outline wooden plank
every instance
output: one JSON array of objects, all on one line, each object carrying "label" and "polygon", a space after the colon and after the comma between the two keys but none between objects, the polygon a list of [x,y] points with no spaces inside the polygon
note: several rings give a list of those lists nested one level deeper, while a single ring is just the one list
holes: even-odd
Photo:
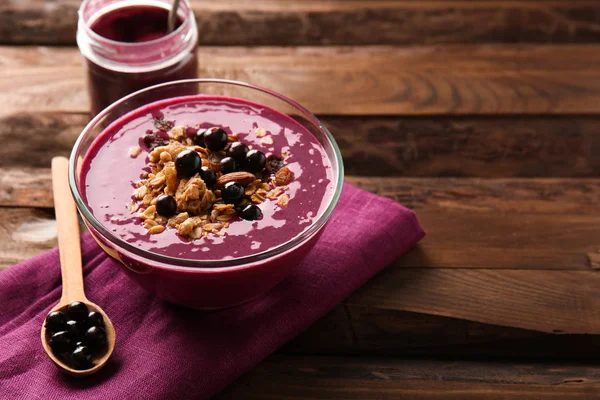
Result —
[{"label": "wooden plank", "polygon": [[286,354],[386,356],[399,356],[416,355],[421,356],[440,355],[456,357],[475,356],[482,357],[554,359],[585,359],[596,360],[600,355],[600,335],[566,334],[562,332],[546,333],[522,329],[493,325],[447,317],[358,305],[343,304],[337,307],[284,347],[281,352]]},{"label": "wooden plank", "polygon": [[526,177],[600,176],[600,161],[594,156],[593,145],[600,130],[600,122],[596,116],[567,116],[461,117],[438,116],[434,117],[350,117],[326,116],[321,119],[334,135],[341,149],[348,173],[354,175],[384,176],[389,175],[422,176]]},{"label": "wooden plank", "polygon": [[[466,179],[380,178],[348,177],[348,181],[369,191],[391,198],[416,210],[427,234],[420,246],[395,262],[396,267],[466,268],[588,270],[600,268],[600,216],[600,179],[508,179],[494,180]],[[0,170],[0,206],[23,207],[53,207],[48,169],[28,169],[6,168]],[[24,210],[24,219],[29,215]],[[7,236],[3,241],[11,241]]]},{"label": "wooden plank", "polygon": [[[217,77],[246,81],[278,91],[298,101],[316,114],[351,115],[512,114],[580,114],[600,112],[600,72],[596,67],[600,62],[600,45],[546,46],[477,46],[399,47],[260,47],[256,48],[236,47],[227,48],[203,47],[199,49],[199,75],[206,78]],[[0,117],[25,111],[87,112],[88,104],[84,87],[84,75],[79,54],[75,48],[1,47],[0,53],[0,101],[3,105]]]},{"label": "wooden plank", "polygon": [[464,268],[533,269],[580,269],[587,270],[596,269],[600,248],[600,216],[564,214],[542,215],[496,211],[477,212],[478,206],[462,205],[457,201],[457,208],[435,211],[423,210],[418,213],[419,219],[428,234],[418,248],[397,261],[396,265],[406,267]]},{"label": "wooden plank", "polygon": [[32,257],[42,252],[57,246],[57,236],[56,225],[52,211],[28,208],[16,208],[0,207],[0,218],[2,218],[2,224],[0,224],[0,237],[2,241],[0,244],[0,270],[9,267],[14,264],[21,261]]},{"label": "wooden plank", "polygon": [[[551,43],[594,43],[600,39],[600,6],[594,1],[440,1],[403,1],[331,0],[327,1],[307,0],[300,2],[289,0],[233,0],[225,2],[214,2],[206,0],[192,0],[200,33],[200,45],[321,45],[344,44],[360,45],[377,44],[506,43],[520,42]],[[47,2],[43,0],[8,1],[0,5],[0,42],[6,44],[74,44],[79,0],[62,0],[58,2]]]},{"label": "wooden plank", "polygon": [[[500,213],[505,217],[515,214],[540,215],[573,214],[580,215],[592,215],[600,213],[600,180],[591,178],[519,178],[497,179],[461,178],[426,178],[380,177],[348,176],[347,181],[366,190],[392,199],[420,213],[425,211],[458,212],[462,210],[471,213],[489,214]],[[433,224],[435,219],[431,218]]]},{"label": "wooden plank", "polygon": [[[600,116],[571,116],[563,117],[541,116],[491,117],[359,117],[325,116],[321,119],[334,135],[343,155],[347,174],[357,176],[397,176],[524,177],[600,177],[600,160],[595,155],[594,144],[600,130]],[[0,118],[0,166],[49,167],[52,155],[68,155],[78,135],[90,119],[82,113],[39,112],[24,111]],[[24,141],[21,134],[25,132],[35,132]]]},{"label": "wooden plank", "polygon": [[551,364],[459,361],[381,358],[307,357],[277,355],[269,358],[222,392],[216,399],[318,399],[400,399],[495,400],[514,399],[531,400],[554,399],[568,400],[573,399],[594,399],[600,395],[600,369],[593,365],[558,363]]},{"label": "wooden plank", "polygon": [[2,144],[0,148],[0,166],[30,168],[49,168],[52,157],[59,156],[69,157],[72,148],[77,138],[89,120],[89,115],[82,113],[40,112],[28,111],[0,117],[0,140]]},{"label": "wooden plank", "polygon": [[50,172],[50,168],[0,168],[0,206],[9,207],[30,207],[49,208],[53,207],[53,198]]},{"label": "wooden plank", "polygon": [[[393,267],[387,269],[359,290],[347,300],[347,304],[436,315],[496,325],[553,333],[584,334],[600,334],[600,277],[596,271],[538,271],[534,270],[452,269],[422,268],[417,269]],[[487,252],[485,247],[479,251]]]}]

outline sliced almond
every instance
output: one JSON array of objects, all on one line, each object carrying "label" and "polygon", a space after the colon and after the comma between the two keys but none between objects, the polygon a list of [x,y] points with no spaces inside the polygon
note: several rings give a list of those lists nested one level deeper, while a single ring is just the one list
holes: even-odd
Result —
[{"label": "sliced almond", "polygon": [[284,194],[280,196],[277,203],[279,206],[283,207],[288,205],[289,201],[290,200],[288,195],[286,194]]},{"label": "sliced almond", "polygon": [[219,212],[223,212],[227,210],[230,210],[234,208],[234,205],[232,204],[219,204],[215,203],[213,206],[213,209]]},{"label": "sliced almond", "polygon": [[149,229],[154,226],[158,225],[159,224],[155,221],[150,219],[146,219],[144,225],[145,228],[148,229]]},{"label": "sliced almond", "polygon": [[142,200],[149,192],[149,191],[147,186],[141,186],[137,189],[136,189],[134,194],[135,196],[138,200]]},{"label": "sliced almond", "polygon": [[263,128],[257,128],[256,130],[256,134],[259,138],[263,137],[267,135],[267,130]]},{"label": "sliced almond", "polygon": [[175,227],[185,221],[189,216],[190,215],[186,212],[182,212],[184,213],[180,213],[175,216],[171,217],[168,221],[168,225],[171,227]]},{"label": "sliced almond", "polygon": [[280,188],[276,188],[270,191],[269,191],[266,197],[270,199],[275,199],[280,196],[283,192]]},{"label": "sliced almond", "polygon": [[223,225],[220,223],[210,223],[203,226],[203,230],[207,232],[211,232],[216,229],[220,229]]},{"label": "sliced almond", "polygon": [[141,148],[139,147],[134,147],[136,148],[131,148],[129,151],[129,156],[132,158],[136,158],[141,152]]},{"label": "sliced almond", "polygon": [[178,233],[183,236],[189,236],[192,232],[195,227],[195,226],[192,219],[188,218],[177,226]]},{"label": "sliced almond", "polygon": [[273,138],[271,137],[264,137],[261,139],[261,143],[269,145],[274,143]]},{"label": "sliced almond", "polygon": [[155,225],[157,226],[153,226],[148,230],[149,234],[157,234],[161,233],[166,229],[165,226],[159,225]]}]

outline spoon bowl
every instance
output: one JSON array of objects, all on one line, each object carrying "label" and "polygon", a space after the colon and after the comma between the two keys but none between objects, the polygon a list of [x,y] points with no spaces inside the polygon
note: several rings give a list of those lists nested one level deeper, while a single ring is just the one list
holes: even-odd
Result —
[{"label": "spoon bowl", "polygon": [[[105,353],[101,357],[91,358],[94,365],[90,368],[85,370],[78,370],[71,367],[66,364],[52,352],[46,334],[45,322],[41,330],[41,337],[43,348],[54,363],[65,372],[74,376],[85,376],[93,374],[102,368],[106,363],[114,350],[115,340],[115,331],[112,323],[104,311],[97,305],[84,298],[85,299],[73,300],[76,301],[80,301],[86,305],[90,311],[95,311],[101,314],[104,320],[104,328],[106,332],[107,340],[107,348]],[[50,311],[65,311],[69,303],[64,303],[61,301]]]},{"label": "spoon bowl", "polygon": [[58,233],[59,250],[62,281],[62,295],[60,301],[51,311],[65,311],[68,305],[76,301],[86,304],[89,311],[96,311],[102,315],[106,334],[107,344],[105,351],[101,356],[92,358],[93,365],[90,369],[81,370],[72,368],[55,355],[49,346],[45,321],[41,330],[41,339],[43,348],[53,362],[64,371],[70,375],[83,377],[95,373],[106,364],[114,349],[116,339],[114,327],[110,319],[100,307],[87,299],[84,292],[78,218],[74,201],[68,183],[68,160],[63,157],[54,157],[52,161],[52,178],[54,199]]}]

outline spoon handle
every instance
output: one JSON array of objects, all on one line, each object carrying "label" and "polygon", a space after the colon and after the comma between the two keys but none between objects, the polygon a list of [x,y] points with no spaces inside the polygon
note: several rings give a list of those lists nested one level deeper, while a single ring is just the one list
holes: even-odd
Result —
[{"label": "spoon handle", "polygon": [[68,183],[68,160],[64,157],[56,157],[52,159],[52,181],[57,228],[62,280],[62,292],[61,303],[68,304],[74,301],[81,301],[86,300],[84,292],[81,255],[79,224],[75,204]]},{"label": "spoon handle", "polygon": [[168,33],[172,33],[175,28],[175,25],[177,17],[177,13],[179,6],[180,0],[173,0],[173,1],[168,17]]}]

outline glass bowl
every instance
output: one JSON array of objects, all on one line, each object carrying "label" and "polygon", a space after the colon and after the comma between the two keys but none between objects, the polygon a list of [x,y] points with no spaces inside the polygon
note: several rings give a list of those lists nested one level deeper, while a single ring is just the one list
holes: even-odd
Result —
[{"label": "glass bowl", "polygon": [[[337,203],[343,186],[343,166],[340,151],[331,134],[314,115],[295,102],[273,91],[242,82],[212,79],[193,79],[171,82],[150,87],[136,92],[117,101],[99,113],[84,129],[76,141],[70,157],[69,172],[69,183],[79,212],[88,229],[96,241],[108,255],[119,261],[128,275],[143,287],[166,301],[197,309],[216,309],[238,305],[264,294],[289,274],[300,262],[314,245]],[[149,103],[169,98],[197,94],[220,95],[242,99],[267,106],[294,119],[311,132],[323,147],[331,163],[335,188],[328,204],[317,218],[298,235],[286,242],[254,255],[223,260],[194,260],[163,255],[144,250],[125,241],[111,232],[94,216],[82,198],[80,175],[83,158],[93,142],[108,125],[129,112]]]}]

